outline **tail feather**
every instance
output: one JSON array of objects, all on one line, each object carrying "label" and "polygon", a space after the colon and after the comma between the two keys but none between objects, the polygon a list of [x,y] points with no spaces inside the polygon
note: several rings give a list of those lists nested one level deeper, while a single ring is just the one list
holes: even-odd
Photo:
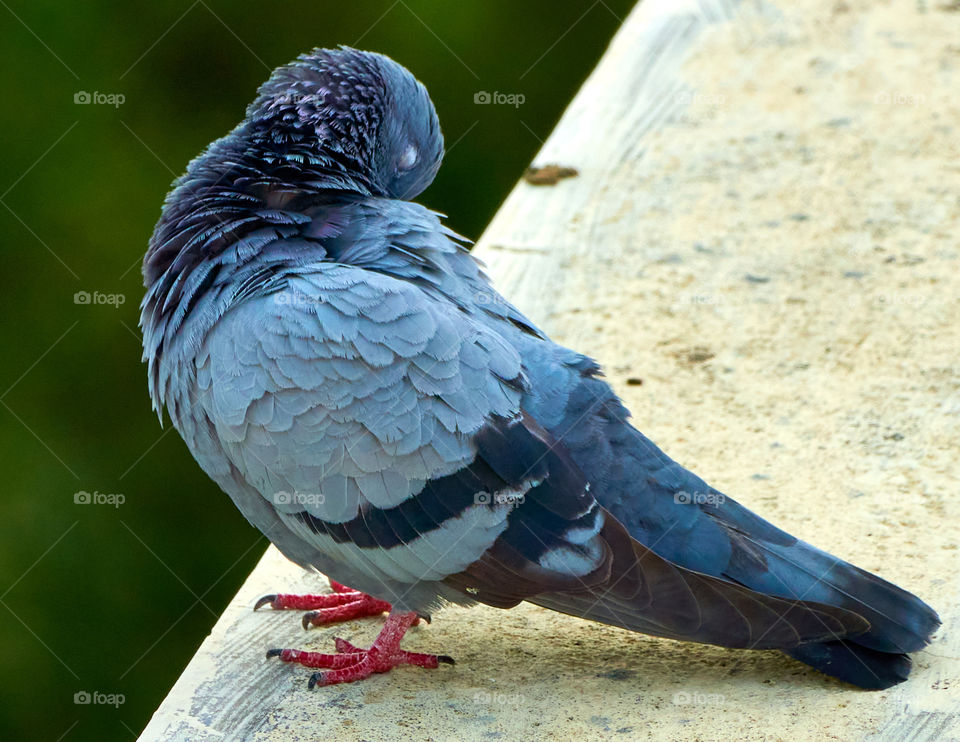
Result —
[{"label": "tail feather", "polygon": [[857,637],[856,644],[879,652],[897,654],[918,651],[929,643],[930,636],[940,623],[937,614],[916,596],[879,577],[805,543],[799,542],[789,547],[775,545],[766,547],[767,574],[763,575],[741,575],[728,572],[728,576],[752,588],[783,597],[805,599],[840,606],[857,613],[869,621],[870,629]]},{"label": "tail feather", "polygon": [[738,583],[689,570],[664,559],[631,537],[620,522],[605,512],[606,521],[600,535],[612,553],[609,574],[603,582],[578,589],[544,593],[527,598],[530,602],[576,616],[658,636],[738,648],[793,648],[805,643],[827,641],[864,632],[869,628],[868,622],[857,614],[838,606],[783,598],[758,592]]},{"label": "tail feather", "polygon": [[[768,532],[773,527],[729,498],[710,516],[727,530],[735,553],[750,553],[751,558],[730,559],[722,575],[756,590],[781,597],[804,599],[841,607],[858,614],[870,623],[869,629],[855,636],[839,638],[835,641],[807,644],[794,648],[784,648],[785,653],[827,674],[863,688],[880,689],[902,682],[909,675],[911,663],[907,653],[918,651],[928,644],[940,621],[935,611],[915,595],[875,575],[793,537],[768,539],[751,535]],[[760,522],[761,528],[750,527]]]},{"label": "tail feather", "polygon": [[866,689],[885,689],[906,680],[912,664],[906,653],[920,650],[930,642],[930,637],[940,624],[937,613],[916,596],[879,577],[799,541],[791,547],[773,546],[767,549],[768,574],[780,584],[769,588],[774,595],[802,595],[850,610],[864,617],[870,624],[869,630],[853,637],[835,641],[807,644],[784,650],[786,654],[826,674]]},{"label": "tail feather", "polygon": [[601,534],[613,553],[609,577],[602,583],[582,590],[545,593],[527,599],[539,605],[595,621],[663,637],[743,648],[776,648],[824,673],[866,689],[883,689],[904,681],[912,665],[906,653],[920,650],[940,623],[936,613],[917,597],[882,579],[800,541],[773,543],[753,539],[737,528],[734,540],[745,541],[752,558],[732,560],[722,575],[709,575],[685,568],[659,556],[631,536],[620,522],[605,512],[607,521]]},{"label": "tail feather", "polygon": [[881,652],[862,645],[855,640],[841,640],[829,642],[807,644],[784,651],[788,655],[804,663],[825,674],[865,689],[874,690],[885,689],[907,680],[911,667],[911,660],[906,654]]}]

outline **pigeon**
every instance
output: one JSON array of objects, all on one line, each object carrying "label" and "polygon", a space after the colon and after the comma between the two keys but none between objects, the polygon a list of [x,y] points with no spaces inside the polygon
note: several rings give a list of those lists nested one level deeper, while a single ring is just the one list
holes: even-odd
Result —
[{"label": "pigeon", "polygon": [[368,649],[337,638],[333,654],[273,648],[266,655],[315,669],[309,686],[352,682],[405,664],[434,669],[452,658],[400,649],[405,631],[447,604],[512,607],[524,601],[558,612],[658,637],[744,649],[776,649],[834,678],[867,689],[884,689],[907,679],[911,654],[927,645],[940,619],[919,597],[789,535],[720,492],[670,458],[638,430],[593,359],[556,344],[493,287],[465,239],[443,225],[442,215],[412,201],[432,183],[445,152],[436,110],[424,86],[403,66],[380,54],[341,47],[314,50],[273,71],[237,126],[191,162],[167,197],[144,259],[141,325],[151,401],[162,422],[163,409],[202,469],[288,560],[329,577],[333,593],[267,595],[255,607],[305,610],[304,627],[387,613],[382,630]]}]

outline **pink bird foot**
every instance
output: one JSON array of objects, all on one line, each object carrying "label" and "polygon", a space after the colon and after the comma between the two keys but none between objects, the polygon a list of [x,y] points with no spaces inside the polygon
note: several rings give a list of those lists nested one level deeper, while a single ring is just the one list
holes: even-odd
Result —
[{"label": "pink bird foot", "polygon": [[274,610],[300,610],[307,611],[302,618],[303,627],[316,626],[346,621],[358,618],[380,615],[391,610],[391,604],[331,580],[330,585],[334,592],[327,594],[279,594],[262,596],[255,604],[254,611],[269,603]]},{"label": "pink bird foot", "polygon": [[269,649],[266,658],[278,657],[285,662],[291,662],[314,668],[325,668],[324,672],[312,673],[307,688],[353,682],[368,677],[373,674],[386,672],[400,665],[411,665],[426,668],[437,668],[441,663],[454,665],[454,660],[449,656],[410,652],[400,649],[400,643],[407,630],[419,620],[415,612],[391,612],[382,630],[369,649],[362,649],[341,638],[335,638],[336,655],[290,649]]}]

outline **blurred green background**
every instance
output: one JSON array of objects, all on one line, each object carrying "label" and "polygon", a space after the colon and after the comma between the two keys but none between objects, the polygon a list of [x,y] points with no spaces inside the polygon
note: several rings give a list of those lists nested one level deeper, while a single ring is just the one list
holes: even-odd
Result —
[{"label": "blurred green background", "polygon": [[[4,77],[0,192],[3,262],[0,398],[0,443],[5,465],[0,517],[0,740],[134,740],[267,544],[206,477],[169,426],[162,430],[149,406],[137,324],[141,292],[140,261],[170,182],[205,145],[234,126],[270,70],[312,47],[346,44],[387,53],[411,69],[431,90],[450,150],[440,175],[419,201],[448,214],[451,227],[476,239],[533,156],[633,5],[633,0],[444,3],[439,0],[257,3],[216,0],[153,3],[2,0],[0,12]],[[474,104],[478,91],[523,95],[522,106]],[[122,705],[77,704],[75,693],[123,694]],[[120,296],[114,304],[76,304],[79,291]],[[98,97],[123,95],[123,104],[74,102],[81,90]],[[112,496],[114,504],[76,503],[80,491]]]}]

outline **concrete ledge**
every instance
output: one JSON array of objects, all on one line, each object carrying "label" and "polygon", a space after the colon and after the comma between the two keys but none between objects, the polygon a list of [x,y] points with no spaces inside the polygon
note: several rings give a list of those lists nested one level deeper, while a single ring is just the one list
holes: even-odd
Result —
[{"label": "concrete ledge", "polygon": [[548,187],[519,183],[477,247],[500,289],[561,342],[598,357],[644,432],[715,485],[786,529],[920,594],[940,611],[945,625],[929,650],[917,654],[911,681],[886,692],[862,693],[771,652],[739,652],[654,639],[524,606],[510,611],[448,608],[408,635],[407,649],[450,653],[459,664],[433,671],[405,668],[355,685],[306,691],[308,671],[263,658],[268,647],[328,648],[334,634],[367,645],[380,627],[375,618],[304,633],[296,613],[251,612],[255,599],[268,592],[316,591],[324,584],[268,550],[143,733],[140,740],[623,739],[831,739],[960,740],[960,619],[958,452],[960,440],[960,199],[960,15],[943,4],[801,0],[788,4],[644,1],[630,17],[535,162],[573,167],[580,173]]}]

